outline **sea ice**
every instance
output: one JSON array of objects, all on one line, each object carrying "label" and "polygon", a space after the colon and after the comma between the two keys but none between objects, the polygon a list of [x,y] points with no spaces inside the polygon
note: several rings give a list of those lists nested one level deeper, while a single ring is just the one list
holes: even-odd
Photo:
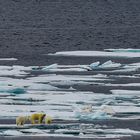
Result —
[{"label": "sea ice", "polygon": [[49,55],[64,56],[74,56],[79,57],[77,56],[88,57],[126,57],[130,58],[128,57],[132,58],[136,57],[140,57],[140,52],[134,53],[136,52],[120,52],[122,53],[118,52],[113,52],[99,51],[65,51],[61,52],[57,52],[54,54],[47,54]]},{"label": "sea ice", "polygon": [[23,88],[16,87],[10,86],[0,86],[0,92],[4,93],[3,92],[9,93],[13,93],[18,94],[25,93],[27,91]]},{"label": "sea ice", "polygon": [[19,60],[17,58],[0,58],[0,61],[12,61]]},{"label": "sea ice", "polygon": [[104,119],[102,120],[106,119],[110,119],[108,118],[112,117],[105,112],[101,111],[94,111],[96,112],[89,113],[85,113],[77,112],[75,113],[75,117],[81,120],[86,120],[91,121],[97,119]]},{"label": "sea ice", "polygon": [[115,110],[110,106],[106,105],[102,105],[101,108],[102,111],[108,114],[113,115],[115,114]]},{"label": "sea ice", "polygon": [[3,135],[8,136],[19,136],[23,135],[23,133],[19,131],[15,130],[7,130],[3,132]]},{"label": "sea ice", "polygon": [[98,60],[97,62],[91,63],[89,66],[92,70],[98,68],[98,67],[100,63]]},{"label": "sea ice", "polygon": [[52,69],[57,69],[58,65],[59,64],[51,64],[53,65],[46,66],[41,69],[45,71]]},{"label": "sea ice", "polygon": [[108,61],[107,61],[98,67],[101,68],[113,68],[120,67],[122,65],[119,63],[115,63],[110,60]]},{"label": "sea ice", "polygon": [[104,50],[115,52],[121,52],[119,53],[124,52],[130,52],[139,53],[140,51],[140,49],[137,49],[130,48],[126,49],[106,49]]}]

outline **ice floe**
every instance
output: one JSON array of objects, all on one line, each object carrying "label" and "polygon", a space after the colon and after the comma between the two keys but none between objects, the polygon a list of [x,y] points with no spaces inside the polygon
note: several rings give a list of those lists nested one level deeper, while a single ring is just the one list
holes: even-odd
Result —
[{"label": "ice floe", "polygon": [[117,90],[113,89],[115,90],[111,90],[112,93],[116,95],[129,95],[133,96],[134,95],[135,96],[136,95],[140,96],[140,91],[138,90],[125,90],[115,89]]},{"label": "ice floe", "polygon": [[98,108],[96,107],[93,108],[92,105],[88,105],[90,106],[86,106],[80,110],[75,111],[75,114],[76,118],[80,119],[81,120],[86,120],[90,121],[96,119],[108,119],[112,117],[116,112],[115,111],[112,107],[113,106],[103,105]]},{"label": "ice floe", "polygon": [[92,69],[98,68],[98,67],[100,63],[99,61],[92,63],[88,66]]},{"label": "ice floe", "polygon": [[50,69],[56,69],[58,66],[58,64],[51,64],[53,65],[46,66],[41,69],[44,70],[46,71]]},{"label": "ice floe", "polygon": [[96,75],[96,77],[93,75],[87,76],[89,75],[82,75],[84,76],[80,75],[64,75],[50,74],[47,75],[46,73],[45,75],[41,75],[37,77],[32,77],[27,79],[30,80],[31,80],[35,82],[49,82],[56,81],[54,82],[59,81],[59,82],[62,81],[100,81],[109,80],[105,77],[99,77],[99,79]]},{"label": "ice floe", "polygon": [[54,86],[47,84],[46,84],[32,83],[31,85],[26,88],[29,90],[40,90],[38,91],[43,90],[41,91],[48,90],[60,90],[60,89]]},{"label": "ice floe", "polygon": [[115,63],[110,60],[108,61],[107,61],[98,67],[101,68],[117,68],[121,66],[121,64],[119,63]]},{"label": "ice floe", "polygon": [[0,58],[0,61],[12,61],[19,60],[17,58]]},{"label": "ice floe", "polygon": [[[36,83],[36,81],[27,79],[19,79],[3,77],[4,78],[0,78],[0,82],[2,82],[2,85],[0,85],[0,92],[8,92],[6,91],[11,92],[9,91],[14,92],[16,92],[20,90],[21,92],[22,88],[24,90],[58,90],[60,89],[56,87],[45,83],[44,84],[42,83]],[[40,82],[42,82],[41,80]],[[15,90],[17,91],[14,91]]]},{"label": "ice floe", "polygon": [[102,104],[101,109],[102,111],[108,114],[113,115],[115,114],[115,111],[111,106],[103,105]]},{"label": "ice floe", "polygon": [[97,85],[103,86],[116,87],[120,87],[118,86],[123,87],[136,87],[140,86],[140,83],[131,83],[121,84],[107,83],[102,83],[96,82],[92,82],[93,86],[94,84]]},{"label": "ice floe", "polygon": [[4,69],[0,70],[0,76],[24,76],[28,74],[27,72],[22,71],[14,69],[10,70],[2,70]]},{"label": "ice floe", "polygon": [[17,130],[7,130],[3,132],[3,135],[8,136],[19,136],[23,135],[23,133]]},{"label": "ice floe", "polygon": [[[137,71],[140,67],[140,63],[139,63],[123,64],[114,62],[110,60],[107,61],[103,63],[99,62],[101,61],[94,62],[88,65],[58,65],[58,63],[56,68],[55,65],[57,64],[53,64],[49,66],[42,66],[42,70],[41,68],[40,70],[48,72],[79,72],[90,71],[95,70],[93,71],[104,70],[108,70],[108,72],[113,72],[111,73],[120,72],[124,72],[122,73],[128,72],[132,72]],[[49,68],[46,68],[47,67]]]},{"label": "ice floe", "polygon": [[[12,109],[11,107],[7,109],[11,109],[8,111],[5,106],[4,108],[7,110],[1,110],[2,114],[7,116],[9,111],[9,115],[18,115],[20,111],[20,113],[24,113],[37,110],[41,108],[43,112],[44,111],[48,112],[53,115],[54,115],[53,117],[57,118],[57,117],[62,119],[63,118],[68,119],[70,118],[69,114],[74,114],[69,112],[77,112],[77,109],[74,109],[73,106],[79,106],[79,110],[78,112],[84,113],[86,112],[90,116],[89,114],[97,111],[100,110],[108,115],[109,114],[113,115],[113,114],[117,112],[118,111],[114,109],[115,105],[131,106],[135,105],[135,100],[136,101],[138,102],[139,96],[133,95],[129,95],[114,94],[110,95],[102,94],[98,94],[90,92],[86,92],[68,91],[48,91],[44,90],[44,92],[41,88],[41,91],[36,91],[32,90],[27,93],[22,94],[18,94],[18,96],[14,97],[15,96],[4,97],[0,98],[0,100],[4,99],[1,103],[5,103],[4,102],[8,104],[8,100],[9,98],[9,103],[14,105]],[[20,103],[24,104],[27,110],[23,111],[24,110],[20,109],[18,105]],[[89,104],[94,104],[93,109],[89,106],[84,106]],[[27,106],[29,102],[33,106]],[[34,109],[33,105],[35,105],[36,105],[36,109]],[[55,114],[54,114],[53,110],[56,110]],[[123,111],[125,112],[125,107]],[[107,106],[110,105],[112,106]]]},{"label": "ice floe", "polygon": [[61,52],[57,52],[53,54],[47,54],[49,55],[64,56],[75,56],[79,57],[77,56],[88,57],[126,57],[130,58],[128,57],[132,58],[136,57],[140,57],[140,52],[134,53],[136,52],[120,52],[122,53],[118,52],[114,52],[100,51],[65,51]]},{"label": "ice floe", "polygon": [[120,113],[140,113],[140,111],[139,107],[133,106],[128,106],[130,107],[126,106],[128,107],[124,106],[118,106],[120,105],[116,106],[112,106],[113,110],[115,110],[115,112]]},{"label": "ice floe", "polygon": [[24,76],[30,73],[28,72],[32,70],[32,67],[27,67],[15,65],[11,66],[0,66],[0,76]]},{"label": "ice floe", "polygon": [[47,66],[42,66],[41,70],[43,71],[50,72],[63,72],[78,71],[76,72],[81,71],[81,72],[83,71],[87,71],[98,70],[107,69],[109,70],[119,68],[119,70],[125,70],[125,72],[128,68],[128,70],[132,69],[137,70],[135,69],[140,67],[140,64],[138,63],[134,63],[127,65],[123,65],[120,63],[116,63],[110,60],[109,60],[103,63],[99,62],[101,61],[94,62],[88,65],[62,65],[54,64]]},{"label": "ice floe", "polygon": [[104,49],[108,51],[118,52],[122,53],[120,52],[130,52],[139,53],[140,51],[140,49],[137,49],[130,48],[126,49]]},{"label": "ice floe", "polygon": [[105,112],[101,111],[94,111],[96,112],[89,113],[85,113],[77,112],[75,113],[75,117],[79,119],[80,120],[86,120],[91,121],[96,119],[100,119],[104,120],[105,119],[110,119],[108,118],[112,117]]},{"label": "ice floe", "polygon": [[[121,66],[121,65],[122,64],[113,62],[110,60],[108,61],[106,61],[106,62],[102,64],[101,65],[99,61],[96,62],[89,65],[89,67],[92,69],[90,70],[99,69],[106,69],[117,68]],[[99,66],[99,64],[100,64],[100,65]]]}]

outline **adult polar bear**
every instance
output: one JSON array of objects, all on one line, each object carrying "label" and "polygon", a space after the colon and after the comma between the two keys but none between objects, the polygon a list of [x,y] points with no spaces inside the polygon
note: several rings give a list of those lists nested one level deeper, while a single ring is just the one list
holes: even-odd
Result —
[{"label": "adult polar bear", "polygon": [[34,113],[36,114],[33,114],[30,116],[30,120],[32,124],[37,124],[35,123],[42,124],[44,117],[45,119],[46,114],[42,113]]}]

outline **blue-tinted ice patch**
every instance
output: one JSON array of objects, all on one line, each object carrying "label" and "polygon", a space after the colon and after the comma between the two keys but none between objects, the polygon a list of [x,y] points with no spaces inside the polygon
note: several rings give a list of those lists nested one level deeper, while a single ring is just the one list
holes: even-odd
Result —
[{"label": "blue-tinted ice patch", "polygon": [[92,63],[88,66],[92,69],[98,68],[98,67],[100,63],[99,61]]},{"label": "blue-tinted ice patch", "polygon": [[26,90],[22,88],[16,88],[9,90],[6,92],[18,94],[22,94],[26,92]]},{"label": "blue-tinted ice patch", "polygon": [[10,86],[0,86],[0,93],[8,93],[21,94],[26,92],[27,91],[23,88]]},{"label": "blue-tinted ice patch", "polygon": [[76,112],[75,115],[76,118],[80,120],[85,120],[90,121],[98,119],[102,119],[102,120],[106,119],[110,119],[112,117],[105,112],[101,111],[94,111],[96,112],[88,113]]}]

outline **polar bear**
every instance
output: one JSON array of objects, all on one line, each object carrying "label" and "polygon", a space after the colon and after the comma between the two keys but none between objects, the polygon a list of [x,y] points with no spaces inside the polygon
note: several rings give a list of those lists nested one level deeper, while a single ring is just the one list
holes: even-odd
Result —
[{"label": "polar bear", "polygon": [[31,114],[30,119],[31,123],[34,124],[39,123],[37,124],[42,124],[44,117],[45,119],[46,114],[42,113],[34,113],[36,114]]},{"label": "polar bear", "polygon": [[26,121],[30,120],[30,116],[18,116],[16,119],[16,125],[19,126],[23,126],[24,125]]},{"label": "polar bear", "polygon": [[46,116],[45,119],[45,124],[51,124],[52,121],[52,117],[48,116]]}]

